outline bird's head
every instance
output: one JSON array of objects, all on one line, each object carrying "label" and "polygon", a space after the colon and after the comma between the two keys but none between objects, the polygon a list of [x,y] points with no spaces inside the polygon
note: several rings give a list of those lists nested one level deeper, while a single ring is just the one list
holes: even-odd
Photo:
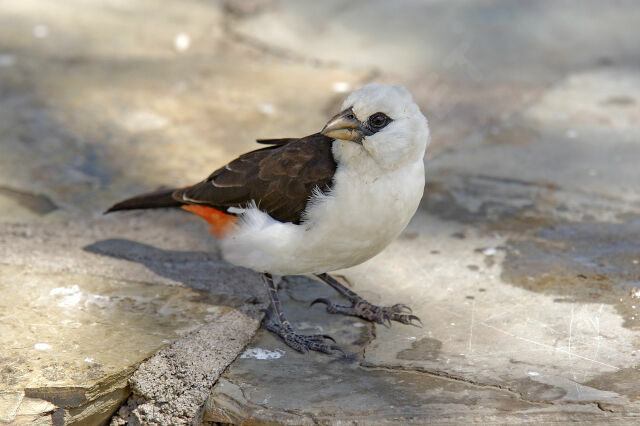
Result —
[{"label": "bird's head", "polygon": [[352,142],[356,144],[375,160],[382,168],[389,169],[396,168],[422,159],[429,139],[429,130],[427,121],[407,89],[401,86],[392,86],[373,83],[369,84],[350,94],[342,105],[342,111],[331,119],[321,131],[323,135],[336,139]]}]

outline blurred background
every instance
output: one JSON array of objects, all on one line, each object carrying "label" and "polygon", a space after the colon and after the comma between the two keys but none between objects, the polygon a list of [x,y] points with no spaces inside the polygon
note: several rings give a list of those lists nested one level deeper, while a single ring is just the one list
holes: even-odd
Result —
[{"label": "blurred background", "polygon": [[[329,289],[302,277],[284,284],[281,299],[300,332],[332,334],[352,356],[350,364],[330,362],[321,355],[295,354],[247,318],[235,349],[226,348],[231,338],[211,338],[202,347],[225,348],[230,356],[207,383],[189,382],[187,387],[204,389],[203,395],[244,346],[267,348],[277,361],[267,365],[244,354],[230,366],[211,394],[205,415],[210,421],[307,421],[427,419],[456,422],[577,421],[629,421],[640,412],[640,314],[640,4],[634,0],[245,0],[0,0],[0,295],[0,421],[62,418],[91,424],[109,420],[131,393],[127,381],[140,362],[171,342],[207,324],[223,324],[228,310],[267,305],[257,274],[221,261],[216,243],[199,219],[179,211],[133,212],[103,216],[101,212],[118,200],[159,187],[192,184],[243,152],[257,148],[256,138],[297,137],[318,132],[350,91],[372,81],[407,86],[429,120],[432,138],[426,155],[427,187],[420,209],[405,232],[381,256],[343,272],[361,294],[376,303],[408,303],[425,324],[423,329],[395,326],[391,330],[306,307],[316,297],[338,298]],[[138,394],[121,415],[126,419],[147,396]],[[206,357],[187,351],[194,366]],[[290,371],[301,375],[292,389]],[[165,392],[162,381],[147,386]]]},{"label": "blurred background", "polygon": [[[432,141],[428,159],[471,138],[490,137],[506,145],[525,144],[537,130],[502,128],[501,123],[540,100],[548,88],[563,81],[567,87],[541,111],[530,114],[528,122],[548,113],[559,130],[580,130],[566,122],[577,117],[586,126],[609,119],[609,127],[626,123],[634,128],[638,112],[634,92],[640,58],[640,38],[634,30],[640,16],[640,10],[633,1],[439,1],[435,0],[379,1],[297,1],[253,0],[244,1],[74,0],[61,1],[1,0],[0,11],[0,219],[27,221],[56,206],[62,211],[52,215],[82,217],[98,213],[120,197],[163,184],[184,184],[199,180],[222,163],[253,147],[255,138],[300,136],[317,132],[348,92],[370,80],[405,85],[411,90],[432,125]],[[26,201],[36,195],[46,196],[47,201]]]}]

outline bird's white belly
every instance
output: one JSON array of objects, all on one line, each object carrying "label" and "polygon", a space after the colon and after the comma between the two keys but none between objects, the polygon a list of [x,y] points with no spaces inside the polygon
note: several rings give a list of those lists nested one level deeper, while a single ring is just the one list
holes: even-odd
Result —
[{"label": "bird's white belly", "polygon": [[336,172],[333,189],[330,195],[316,195],[306,209],[306,220],[300,225],[279,222],[255,208],[249,209],[243,216],[243,222],[237,230],[222,241],[222,251],[226,260],[237,265],[248,267],[257,271],[285,275],[327,272],[360,264],[382,251],[406,226],[418,207],[424,188],[424,167],[421,160],[408,167],[391,172],[374,175],[363,175],[362,171],[344,168]]}]

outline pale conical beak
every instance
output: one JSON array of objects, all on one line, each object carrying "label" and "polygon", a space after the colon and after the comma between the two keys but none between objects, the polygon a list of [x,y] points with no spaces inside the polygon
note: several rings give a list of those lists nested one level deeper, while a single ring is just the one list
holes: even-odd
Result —
[{"label": "pale conical beak", "polygon": [[357,143],[361,143],[364,136],[361,124],[355,116],[351,108],[350,108],[341,112],[332,118],[324,127],[320,133],[331,138],[352,141]]}]

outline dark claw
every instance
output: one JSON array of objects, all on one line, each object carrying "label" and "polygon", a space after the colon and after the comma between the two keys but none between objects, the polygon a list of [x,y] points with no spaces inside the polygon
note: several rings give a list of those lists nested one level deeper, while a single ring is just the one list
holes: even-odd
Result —
[{"label": "dark claw", "polygon": [[[351,306],[336,305],[328,299],[324,298],[318,298],[311,302],[310,306],[319,303],[325,304],[329,313],[336,313],[357,316],[377,323],[383,325],[390,329],[394,320],[405,324],[422,327],[423,325],[420,319],[414,315],[409,314],[413,311],[409,306],[399,303],[389,307],[381,307],[371,304],[365,300],[359,297],[353,301]],[[411,321],[418,321],[419,325]]]},{"label": "dark claw", "polygon": [[411,325],[418,327],[418,325],[411,322],[414,320],[416,320],[419,324],[420,327],[423,327],[423,324],[419,317],[418,317],[414,315],[410,315],[408,318],[408,324]]},{"label": "dark claw", "polygon": [[334,343],[338,343],[335,340],[335,339],[328,335],[320,335],[325,339],[330,340],[334,342]]},{"label": "dark claw", "polygon": [[391,307],[392,310],[403,311],[403,310],[409,313],[411,313],[413,312],[411,308],[405,304],[399,304],[396,304]]},{"label": "dark claw", "polygon": [[322,303],[327,305],[328,306],[332,304],[333,303],[329,300],[325,298],[318,298],[316,299],[310,303],[310,306],[312,306],[317,303]]},{"label": "dark claw", "polygon": [[328,335],[323,334],[319,334],[317,335],[306,335],[307,339],[310,340],[318,342],[323,342],[326,338],[326,340],[330,340],[336,343],[335,339]]},{"label": "dark claw", "polygon": [[281,337],[288,346],[302,353],[307,353],[310,351],[316,351],[331,354],[335,350],[345,353],[342,349],[336,345],[328,345],[324,343],[325,339],[337,343],[331,336],[325,334],[309,335],[303,335],[297,334],[291,326],[287,323],[284,325],[272,321],[272,312],[264,310],[265,314],[269,317],[263,327]]},{"label": "dark claw", "polygon": [[390,316],[388,314],[384,314],[382,320],[381,324],[388,328],[391,328],[392,325]]}]

